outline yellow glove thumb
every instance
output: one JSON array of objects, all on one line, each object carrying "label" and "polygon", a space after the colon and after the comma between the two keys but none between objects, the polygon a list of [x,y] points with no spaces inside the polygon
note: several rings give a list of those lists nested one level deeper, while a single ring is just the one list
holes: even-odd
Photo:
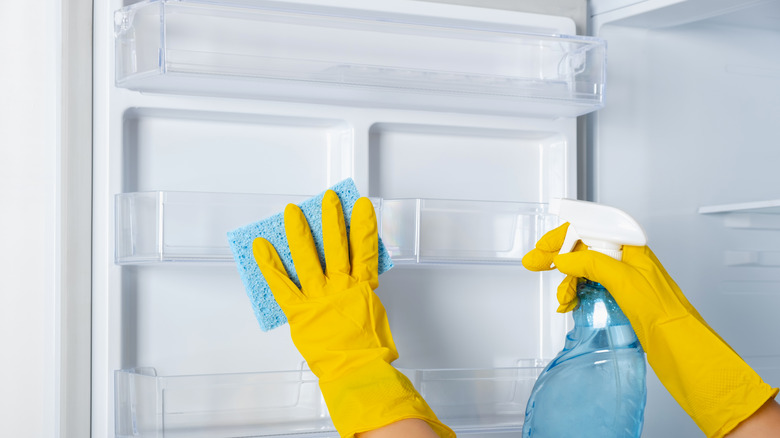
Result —
[{"label": "yellow glove thumb", "polygon": [[[529,252],[523,257],[522,262],[523,266],[532,271],[545,271],[555,269],[553,265],[556,255],[557,257],[563,243],[570,224],[567,222],[545,234],[536,244],[535,248]],[[559,303],[557,312],[564,313],[571,311],[578,305],[577,290],[577,277],[569,275],[562,282],[558,288],[557,298]],[[572,251],[582,251],[587,250],[587,246],[579,240]]]}]

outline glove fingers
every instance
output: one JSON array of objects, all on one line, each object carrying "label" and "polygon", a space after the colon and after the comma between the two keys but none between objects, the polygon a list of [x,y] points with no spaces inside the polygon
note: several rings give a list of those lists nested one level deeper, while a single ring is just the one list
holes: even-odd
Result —
[{"label": "glove fingers", "polygon": [[352,276],[361,281],[368,281],[372,289],[378,288],[378,237],[376,217],[373,206],[368,198],[363,197],[358,199],[353,207],[349,240],[350,240]]},{"label": "glove fingers", "polygon": [[546,252],[551,252],[558,253],[560,250],[564,241],[570,224],[567,222],[546,233],[542,237],[536,244],[536,248]]},{"label": "glove fingers", "polygon": [[568,276],[559,284],[557,291],[557,299],[559,303],[557,310],[558,313],[566,313],[576,308],[578,304],[577,291],[577,277]]},{"label": "glove fingers", "polygon": [[285,229],[296,272],[301,283],[304,294],[308,295],[323,290],[326,282],[319,257],[309,225],[303,213],[297,205],[288,204],[284,212]]},{"label": "glove fingers", "polygon": [[601,253],[594,251],[579,251],[558,255],[554,260],[556,267],[562,272],[573,277],[586,278],[600,283],[606,287],[609,291],[619,291],[624,279],[629,279],[636,273],[630,266]]},{"label": "glove fingers", "polygon": [[528,269],[534,271],[541,271],[550,270],[554,258],[560,250],[566,235],[570,223],[564,223],[564,224],[548,232],[536,243],[536,247],[527,253],[522,260],[522,264]]},{"label": "glove fingers", "polygon": [[348,276],[350,272],[349,249],[349,245],[342,207],[337,194],[333,190],[328,190],[323,197],[322,206],[322,216],[323,240],[326,264],[326,269],[328,277],[332,279],[340,275]]},{"label": "glove fingers", "polygon": [[280,306],[292,302],[298,301],[302,298],[299,289],[289,278],[278,254],[270,242],[260,236],[253,241],[253,254],[260,270]]},{"label": "glove fingers", "polygon": [[554,269],[552,266],[553,260],[557,253],[553,253],[545,252],[535,248],[525,254],[522,259],[522,263],[525,268],[532,271],[544,271]]}]

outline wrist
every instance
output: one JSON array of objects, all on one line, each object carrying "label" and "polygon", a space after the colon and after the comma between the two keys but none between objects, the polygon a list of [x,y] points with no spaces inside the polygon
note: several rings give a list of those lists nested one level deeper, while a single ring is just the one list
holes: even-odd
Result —
[{"label": "wrist", "polygon": [[455,437],[454,432],[438,420],[436,416],[408,378],[384,360],[375,360],[335,379],[320,381],[320,388],[335,426],[342,437],[352,437],[357,433],[373,430],[404,419],[415,418],[426,421],[439,437]]}]

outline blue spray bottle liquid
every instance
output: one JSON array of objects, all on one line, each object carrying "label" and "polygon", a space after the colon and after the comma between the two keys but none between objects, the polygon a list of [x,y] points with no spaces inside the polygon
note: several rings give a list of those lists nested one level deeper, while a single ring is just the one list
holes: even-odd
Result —
[{"label": "blue spray bottle liquid", "polygon": [[[546,367],[537,380],[527,403],[523,434],[524,438],[554,438],[572,436],[583,438],[632,438],[641,436],[646,398],[646,364],[644,352],[628,320],[611,295],[601,284],[585,279],[579,279],[577,290],[579,303],[573,312],[575,326],[567,335],[564,348]],[[591,250],[599,251],[619,260],[622,256],[621,246],[625,244],[641,246],[646,244],[646,236],[640,225],[626,213],[614,208],[589,202],[562,199],[551,202],[550,211],[571,223],[560,254],[571,251],[578,240],[582,240]]]}]

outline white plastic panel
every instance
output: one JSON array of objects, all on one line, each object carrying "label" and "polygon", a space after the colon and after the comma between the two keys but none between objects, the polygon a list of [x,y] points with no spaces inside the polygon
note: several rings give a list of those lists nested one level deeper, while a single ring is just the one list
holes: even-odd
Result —
[{"label": "white plastic panel", "polygon": [[562,197],[567,185],[567,140],[561,133],[530,130],[489,129],[468,127],[378,123],[371,127],[369,133],[369,151],[370,195],[388,198],[407,198],[411,197],[491,201],[544,202],[553,197]]},{"label": "white plastic panel", "polygon": [[[454,195],[435,179],[409,174],[414,183],[403,187],[412,200],[375,199],[385,238],[395,243],[391,250],[400,268],[382,276],[379,292],[386,307],[406,366],[435,368],[510,366],[520,357],[549,358],[558,350],[566,328],[566,317],[554,314],[556,276],[526,272],[520,265],[520,258],[546,230],[556,225],[543,207],[549,196],[565,196],[573,192],[573,120],[525,119],[359,109],[222,100],[193,105],[193,100],[137,96],[149,106],[136,105],[120,114],[123,128],[121,161],[114,162],[121,180],[115,187],[111,258],[123,265],[118,288],[122,302],[121,355],[113,369],[153,365],[166,374],[287,370],[299,357],[284,330],[265,335],[257,330],[224,237],[228,230],[282,211],[284,204],[312,196],[343,177],[352,176],[363,194],[397,190],[392,184],[373,186],[372,174],[388,175],[407,166],[422,166],[435,173],[442,155],[449,167],[441,176],[471,175],[470,191],[460,194],[494,200],[422,199],[419,194]],[[384,203],[402,205],[407,214],[383,220]],[[207,331],[201,322],[231,314],[236,315]],[[475,326],[461,323],[474,317],[475,310],[492,317]],[[511,166],[495,161],[494,153],[513,156]],[[186,261],[221,262],[221,267],[168,262]],[[391,158],[377,159],[379,148],[396,155]],[[506,184],[516,173],[526,177]],[[408,271],[404,266],[432,266]],[[456,273],[442,265],[459,266]],[[257,195],[278,192],[292,195]],[[459,347],[446,339],[458,339]]]},{"label": "white plastic panel", "polygon": [[[123,125],[124,137],[123,145],[124,191],[176,190],[197,191],[212,191],[215,184],[225,191],[242,193],[254,192],[302,195],[317,193],[352,174],[353,128],[343,120],[320,118],[146,108],[133,108],[125,112]],[[298,172],[302,174],[298,177],[290,177]]]},{"label": "white plastic panel", "polygon": [[452,19],[329,8],[265,2],[216,4],[194,0],[183,1],[149,0],[121,9],[116,15],[117,85],[135,90],[162,92],[348,103],[360,105],[572,117],[598,109],[603,102],[605,47],[599,39],[527,33],[520,26],[472,21],[468,18]]}]

